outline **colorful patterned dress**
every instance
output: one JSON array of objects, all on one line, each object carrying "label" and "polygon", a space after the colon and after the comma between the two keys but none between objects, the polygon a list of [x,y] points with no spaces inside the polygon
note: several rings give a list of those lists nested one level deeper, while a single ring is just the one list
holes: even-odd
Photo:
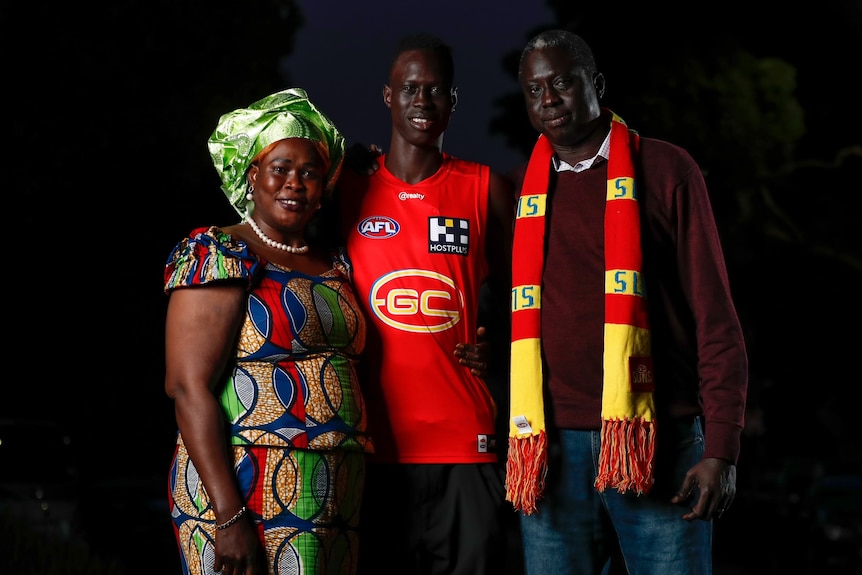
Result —
[{"label": "colorful patterned dress", "polygon": [[[364,454],[374,451],[366,431],[366,416],[355,367],[365,344],[366,326],[349,280],[352,269],[344,254],[333,254],[333,269],[319,276],[311,276],[266,262],[216,227],[197,229],[177,244],[169,257],[165,272],[165,290],[190,289],[213,282],[242,280],[248,284],[247,308],[233,364],[218,395],[233,453],[237,481],[266,550],[270,575],[353,574],[357,562],[359,507],[364,481]],[[213,574],[215,516],[210,501],[180,436],[170,470],[170,505],[185,575]]]}]

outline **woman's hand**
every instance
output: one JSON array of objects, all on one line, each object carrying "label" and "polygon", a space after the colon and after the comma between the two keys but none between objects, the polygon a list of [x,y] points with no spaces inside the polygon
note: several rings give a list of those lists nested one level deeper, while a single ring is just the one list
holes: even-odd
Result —
[{"label": "woman's hand", "polygon": [[248,518],[242,516],[237,522],[222,530],[216,530],[213,569],[223,575],[262,575],[266,573],[266,556],[258,538],[252,521]]}]

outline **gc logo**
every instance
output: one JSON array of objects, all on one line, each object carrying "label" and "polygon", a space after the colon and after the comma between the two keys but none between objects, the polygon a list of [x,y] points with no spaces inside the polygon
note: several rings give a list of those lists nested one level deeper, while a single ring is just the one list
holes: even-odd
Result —
[{"label": "gc logo", "polygon": [[436,272],[419,269],[406,269],[389,273],[379,278],[371,287],[369,301],[372,313],[384,323],[396,329],[414,333],[436,333],[449,329],[460,321],[463,305],[463,296],[452,279]]}]

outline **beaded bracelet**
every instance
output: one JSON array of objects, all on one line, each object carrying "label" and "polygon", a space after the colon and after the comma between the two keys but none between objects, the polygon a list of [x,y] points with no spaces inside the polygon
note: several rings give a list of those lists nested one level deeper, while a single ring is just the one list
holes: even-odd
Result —
[{"label": "beaded bracelet", "polygon": [[217,524],[215,527],[216,530],[222,530],[228,528],[236,522],[246,513],[247,509],[245,506],[242,506],[236,514],[222,524]]}]

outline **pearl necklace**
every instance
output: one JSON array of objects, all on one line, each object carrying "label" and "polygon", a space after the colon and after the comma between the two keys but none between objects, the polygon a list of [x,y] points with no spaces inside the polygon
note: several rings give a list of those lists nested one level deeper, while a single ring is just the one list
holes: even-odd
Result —
[{"label": "pearl necklace", "polygon": [[288,252],[294,254],[304,254],[309,250],[309,246],[306,244],[296,247],[284,244],[271,239],[265,234],[251,217],[247,217],[246,221],[259,238],[267,245],[273,248]]}]

